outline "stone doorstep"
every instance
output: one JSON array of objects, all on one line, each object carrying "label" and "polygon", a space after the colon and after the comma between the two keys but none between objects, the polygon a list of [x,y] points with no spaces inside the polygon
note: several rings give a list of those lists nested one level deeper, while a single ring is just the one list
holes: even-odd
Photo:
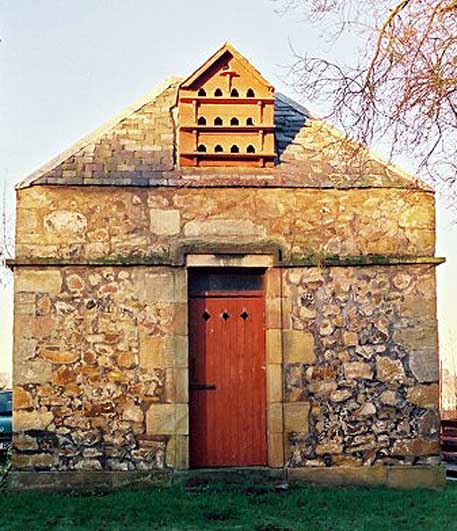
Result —
[{"label": "stone doorstep", "polygon": [[192,487],[201,486],[210,483],[217,483],[238,484],[247,482],[259,484],[284,483],[286,476],[286,469],[277,469],[266,467],[223,467],[219,468],[206,468],[178,471],[173,474],[173,484],[187,487]]},{"label": "stone doorstep", "polygon": [[370,467],[290,468],[274,469],[266,467],[233,467],[176,471],[166,470],[138,471],[92,471],[40,472],[14,471],[9,474],[8,487],[10,491],[37,490],[60,491],[75,491],[110,490],[126,487],[149,487],[178,485],[187,486],[196,486],[213,482],[227,482],[233,484],[242,483],[247,481],[262,484],[280,483],[280,485],[309,483],[321,486],[334,487],[354,486],[381,487],[404,489],[422,488],[431,489],[443,489],[446,485],[446,473],[445,466],[374,466]]}]

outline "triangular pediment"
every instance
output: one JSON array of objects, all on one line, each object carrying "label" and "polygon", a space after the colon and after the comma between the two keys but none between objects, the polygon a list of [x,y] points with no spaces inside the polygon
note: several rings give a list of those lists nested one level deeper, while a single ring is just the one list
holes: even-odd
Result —
[{"label": "triangular pediment", "polygon": [[187,78],[181,84],[181,89],[187,89],[194,90],[201,87],[205,83],[212,77],[219,74],[228,68],[234,70],[236,66],[245,73],[255,79],[257,83],[261,85],[271,92],[275,89],[247,59],[230,44],[227,41],[223,46],[216,51],[212,56]]}]

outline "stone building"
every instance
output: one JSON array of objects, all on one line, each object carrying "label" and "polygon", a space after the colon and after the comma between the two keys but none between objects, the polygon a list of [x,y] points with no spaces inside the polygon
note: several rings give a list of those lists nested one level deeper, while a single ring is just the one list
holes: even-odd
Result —
[{"label": "stone building", "polygon": [[111,484],[201,467],[258,466],[284,473],[289,479],[387,485],[440,485],[444,476],[440,465],[438,363],[435,268],[442,260],[434,257],[435,239],[434,191],[368,152],[344,142],[336,131],[275,90],[232,46],[226,44],[186,80],[174,78],[18,184],[15,282],[13,483],[18,486],[75,484],[101,480]]}]

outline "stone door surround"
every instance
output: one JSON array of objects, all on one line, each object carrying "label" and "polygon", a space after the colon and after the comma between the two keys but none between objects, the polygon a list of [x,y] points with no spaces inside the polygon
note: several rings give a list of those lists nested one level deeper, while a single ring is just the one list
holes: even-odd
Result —
[{"label": "stone door surround", "polygon": [[265,311],[265,330],[267,402],[267,431],[268,465],[273,468],[282,468],[284,464],[284,412],[287,418],[300,416],[300,412],[293,411],[283,412],[283,368],[282,343],[281,278],[281,269],[274,267],[276,257],[272,254],[224,254],[187,254],[186,259],[186,268],[206,268],[210,267],[233,268],[257,268],[264,269]]}]

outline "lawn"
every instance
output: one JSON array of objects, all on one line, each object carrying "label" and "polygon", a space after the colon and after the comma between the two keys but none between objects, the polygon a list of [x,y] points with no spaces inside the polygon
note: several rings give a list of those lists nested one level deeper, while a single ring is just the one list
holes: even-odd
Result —
[{"label": "lawn", "polygon": [[14,531],[58,529],[63,530],[205,530],[227,529],[265,531],[308,530],[346,531],[457,530],[457,485],[450,484],[445,491],[429,491],[425,490],[407,491],[359,488],[345,488],[331,489],[308,487],[291,488],[286,492],[275,492],[266,487],[244,485],[231,488],[218,485],[187,491],[180,487],[123,490],[103,495],[69,495],[42,493],[0,494],[0,529]]}]

